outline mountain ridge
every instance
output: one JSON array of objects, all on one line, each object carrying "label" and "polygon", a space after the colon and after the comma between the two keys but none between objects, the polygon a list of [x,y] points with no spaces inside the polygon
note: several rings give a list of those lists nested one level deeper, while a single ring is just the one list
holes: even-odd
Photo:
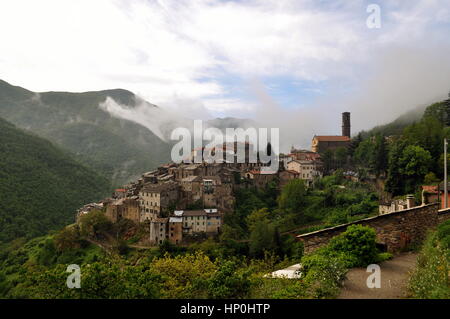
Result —
[{"label": "mountain ridge", "polygon": [[[0,81],[0,116],[19,127],[30,131],[45,138],[77,155],[82,162],[98,170],[105,176],[111,179],[115,185],[120,185],[136,177],[143,172],[151,169],[169,159],[170,145],[163,141],[147,128],[137,123],[127,120],[114,117],[98,106],[109,97],[121,104],[130,107],[138,105],[142,100],[131,92],[123,89],[81,92],[82,93],[52,91],[46,92],[35,92]],[[146,106],[158,107],[147,102]]]}]

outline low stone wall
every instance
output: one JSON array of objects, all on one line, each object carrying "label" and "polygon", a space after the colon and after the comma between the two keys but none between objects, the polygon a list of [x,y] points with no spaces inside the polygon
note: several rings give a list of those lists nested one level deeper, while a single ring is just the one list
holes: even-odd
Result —
[{"label": "low stone wall", "polygon": [[450,219],[450,208],[446,208],[448,209],[442,209],[438,211],[438,219],[439,223],[441,223],[449,219]]},{"label": "low stone wall", "polygon": [[322,246],[326,245],[331,238],[345,231],[349,225],[358,224],[371,227],[376,230],[377,238],[377,243],[385,245],[388,252],[395,252],[413,244],[420,243],[424,238],[428,229],[434,228],[438,224],[450,218],[450,209],[438,211],[439,203],[435,203],[426,205],[414,207],[410,209],[386,214],[368,218],[350,223],[337,226],[297,236],[298,239],[304,242],[305,248],[305,252],[308,253]]}]

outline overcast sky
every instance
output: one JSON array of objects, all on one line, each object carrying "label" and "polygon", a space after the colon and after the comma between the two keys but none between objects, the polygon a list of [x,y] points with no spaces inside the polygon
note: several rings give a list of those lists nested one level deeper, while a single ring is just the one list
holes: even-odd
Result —
[{"label": "overcast sky", "polygon": [[[300,128],[295,134],[312,133],[340,133],[340,112],[351,111],[354,130],[385,122],[413,107],[445,96],[450,89],[450,0],[398,0],[380,1],[316,0],[214,1],[76,0],[0,0],[0,78],[34,91],[62,90],[67,91],[81,91],[120,88],[131,90],[154,104],[173,109],[192,118],[223,116],[251,117],[260,120],[274,121],[277,126],[292,117],[287,127]],[[381,6],[381,29],[370,29],[366,26],[367,6],[373,2]]]}]

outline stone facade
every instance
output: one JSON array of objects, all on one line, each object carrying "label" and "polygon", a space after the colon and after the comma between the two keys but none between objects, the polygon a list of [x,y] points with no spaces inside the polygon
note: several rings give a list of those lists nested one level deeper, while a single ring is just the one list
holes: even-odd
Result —
[{"label": "stone facade", "polygon": [[312,152],[323,153],[328,150],[334,150],[338,148],[344,147],[348,147],[351,141],[349,137],[345,136],[314,136],[312,140],[312,144],[311,148]]},{"label": "stone facade", "polygon": [[170,205],[174,203],[178,200],[179,192],[179,187],[177,183],[171,182],[165,182],[167,183],[155,184],[151,184],[145,185],[142,189],[139,194],[141,207],[141,221],[147,220],[151,220],[156,217],[160,216],[162,212],[167,212]]},{"label": "stone facade", "polygon": [[376,230],[377,238],[377,242],[383,245],[390,252],[396,252],[410,245],[420,243],[424,238],[428,229],[432,229],[442,222],[450,218],[450,209],[446,210],[438,211],[438,204],[432,204],[419,206],[404,210],[368,218],[362,220],[296,236],[298,239],[304,242],[306,254],[318,248],[327,244],[331,238],[345,231],[349,225],[358,224],[371,227]]},{"label": "stone facade", "polygon": [[210,234],[214,234],[218,233],[220,228],[222,224],[222,214],[216,209],[204,209],[200,210],[180,211],[175,211],[175,216],[181,218],[182,220],[183,233],[189,234],[202,233]]},{"label": "stone facade", "polygon": [[150,243],[154,245],[156,245],[161,244],[164,240],[169,239],[169,235],[167,231],[168,218],[154,218],[153,220],[149,222],[150,226]]},{"label": "stone facade", "polygon": [[130,198],[122,198],[114,201],[106,206],[105,214],[108,219],[115,223],[116,222],[123,218],[131,220],[137,223],[140,221],[140,208],[138,198],[137,196],[134,196]]},{"label": "stone facade", "polygon": [[287,165],[287,169],[291,171],[299,172],[299,178],[305,181],[306,186],[311,186],[315,179],[322,177],[322,162],[315,160],[291,160]]},{"label": "stone facade", "polygon": [[182,241],[182,231],[183,223],[182,218],[178,217],[171,217],[169,218],[168,229],[169,241],[174,244],[180,244]]}]

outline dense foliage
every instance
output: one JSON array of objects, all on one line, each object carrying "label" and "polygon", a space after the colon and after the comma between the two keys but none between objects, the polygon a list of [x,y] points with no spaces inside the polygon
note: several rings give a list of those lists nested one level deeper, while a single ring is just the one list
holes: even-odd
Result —
[{"label": "dense foliage", "polygon": [[110,186],[107,180],[72,159],[70,155],[59,149],[47,141],[18,129],[0,118],[0,153],[1,157],[0,166],[0,242],[13,240],[19,237],[29,238],[47,233],[49,230],[56,229],[73,222],[76,210],[86,203],[101,198],[110,191]]},{"label": "dense foliage", "polygon": [[[416,122],[406,124],[405,120],[400,123],[393,122],[391,126],[381,127],[368,132],[364,132],[353,138],[349,153],[350,158],[349,162],[356,167],[362,179],[370,175],[385,178],[385,191],[395,196],[418,192],[421,185],[426,182],[435,183],[443,177],[443,138],[450,138],[449,119],[450,111],[445,102],[438,102],[426,108],[421,118],[416,118]],[[391,129],[396,125],[396,129]]]},{"label": "dense foliage", "polygon": [[450,280],[449,276],[450,270],[450,220],[439,225],[436,232],[430,233],[422,248],[418,259],[416,268],[410,279],[409,286],[409,290],[412,298],[441,299],[446,299],[450,298]]},{"label": "dense foliage", "polygon": [[333,174],[316,181],[313,187],[306,188],[302,180],[292,180],[280,190],[277,187],[276,183],[269,184],[265,189],[242,188],[236,194],[236,205],[235,212],[225,217],[225,223],[221,238],[226,239],[242,240],[256,237],[267,240],[276,231],[282,234],[288,232],[295,232],[313,225],[323,227],[349,222],[367,217],[375,213],[378,206],[378,197],[370,185],[352,181],[344,178],[341,169]]},{"label": "dense foliage", "polygon": [[[138,251],[133,249],[122,255],[113,250],[104,251],[79,237],[80,233],[74,236],[75,245],[61,245],[61,239],[67,243],[67,237],[58,234],[34,239],[26,243],[17,241],[8,246],[4,246],[0,255],[0,297],[13,298],[213,298],[330,298],[336,296],[348,267],[357,264],[364,265],[372,260],[361,258],[360,251],[353,246],[358,243],[366,247],[374,247],[375,241],[371,229],[356,227],[350,228],[339,237],[341,241],[346,241],[345,245],[330,244],[317,252],[297,259],[286,258],[282,260],[267,250],[261,258],[249,258],[245,256],[224,256],[216,252],[223,247],[210,241],[185,249],[173,249],[166,244],[154,249]],[[290,265],[299,261],[303,265],[301,277],[297,279],[277,278],[267,278],[270,272]],[[81,271],[81,289],[69,289],[66,285],[69,274],[66,267],[70,264],[79,264]],[[356,231],[363,239],[353,237]]]}]

